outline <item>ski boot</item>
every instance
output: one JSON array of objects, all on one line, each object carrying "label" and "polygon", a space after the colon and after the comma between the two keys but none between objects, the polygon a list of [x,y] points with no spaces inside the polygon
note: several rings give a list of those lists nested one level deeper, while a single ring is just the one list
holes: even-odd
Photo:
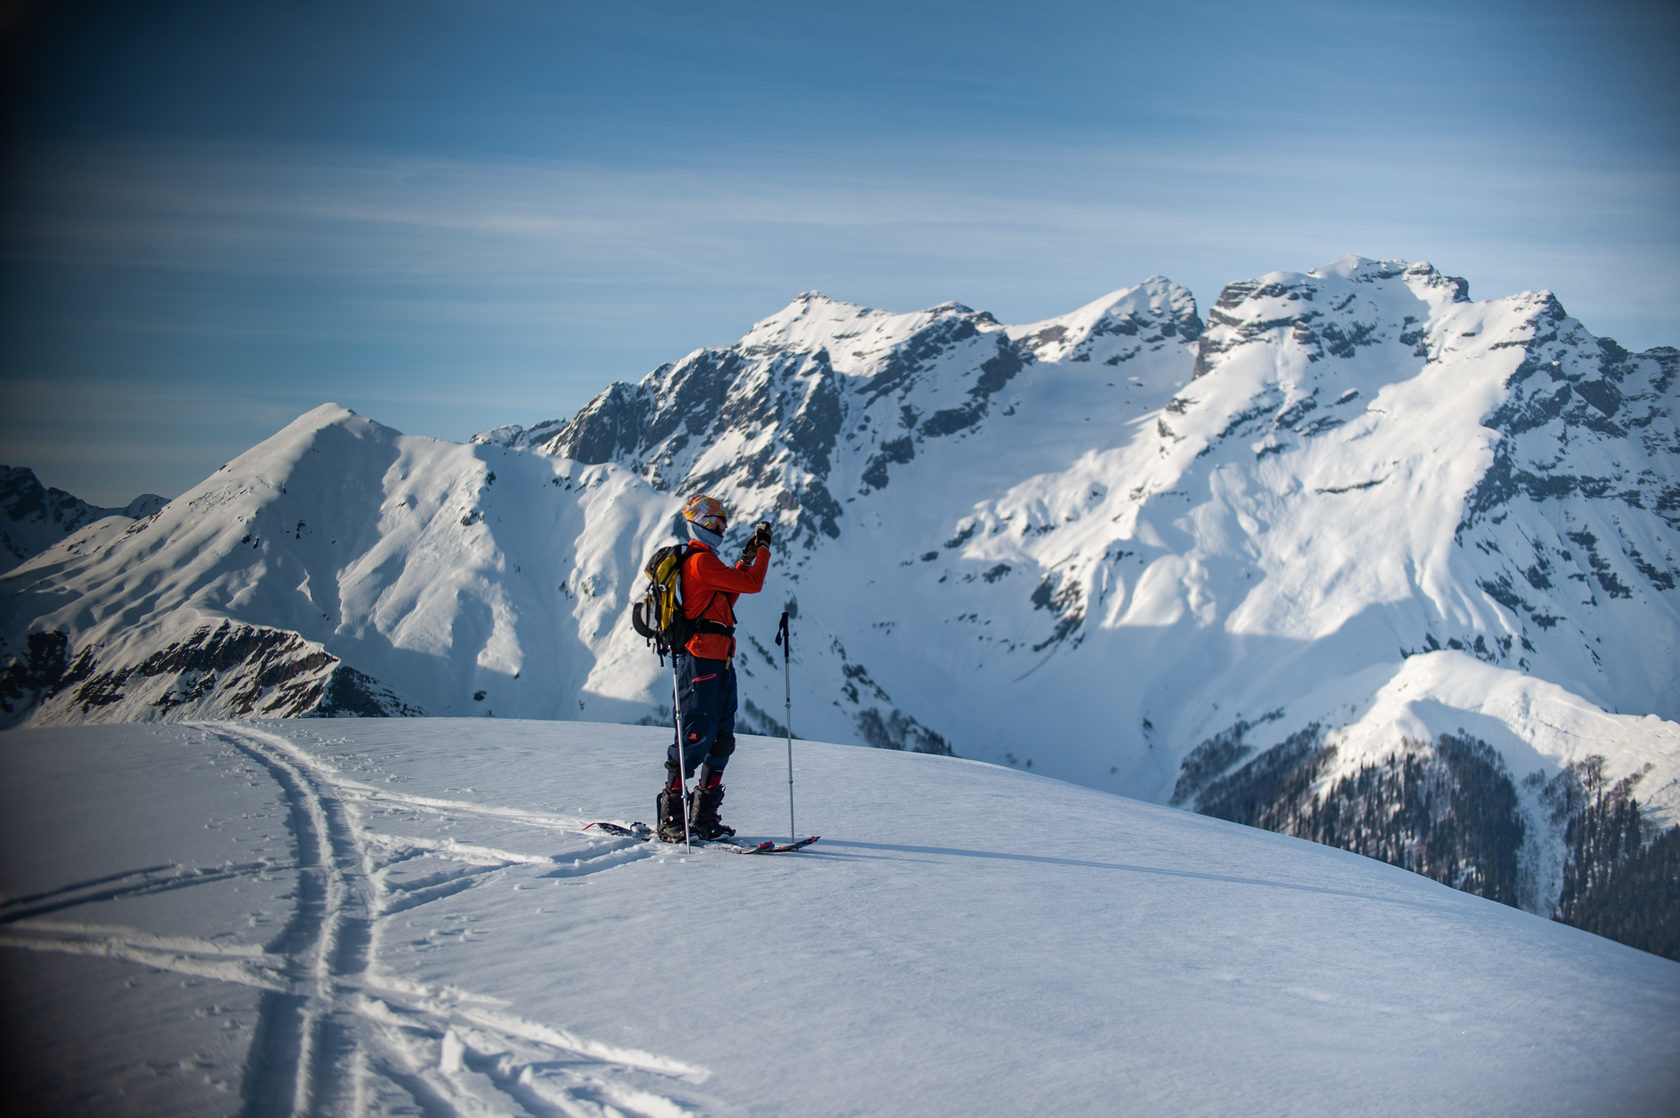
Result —
[{"label": "ski boot", "polygon": [[735,835],[735,829],[722,822],[719,813],[724,794],[720,772],[714,772],[703,766],[698,784],[690,799],[689,830],[693,837],[708,840],[715,840]]},{"label": "ski boot", "polygon": [[684,843],[689,836],[685,828],[682,781],[679,771],[674,763],[667,761],[667,782],[656,798],[657,830],[660,841],[674,843]]}]

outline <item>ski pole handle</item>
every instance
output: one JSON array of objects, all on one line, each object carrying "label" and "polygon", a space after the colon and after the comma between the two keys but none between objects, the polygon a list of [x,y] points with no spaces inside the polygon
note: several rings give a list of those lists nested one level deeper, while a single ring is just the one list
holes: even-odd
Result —
[{"label": "ski pole handle", "polygon": [[785,609],[781,615],[775,641],[776,645],[784,647],[784,660],[790,659],[791,650],[791,636],[789,626],[789,614]]}]

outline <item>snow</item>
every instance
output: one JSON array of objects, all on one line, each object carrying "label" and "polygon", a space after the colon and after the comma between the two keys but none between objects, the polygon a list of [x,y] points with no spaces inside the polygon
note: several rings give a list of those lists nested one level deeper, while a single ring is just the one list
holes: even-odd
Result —
[{"label": "snow", "polygon": [[[651,728],[476,718],[142,724],[18,730],[0,735],[7,778],[0,787],[0,961],[15,1091],[26,1109],[89,1113],[399,1115],[1670,1114],[1680,1081],[1680,965],[1342,852],[979,762],[795,742],[797,826],[824,838],[797,856],[745,857],[598,836],[586,822],[649,817],[666,732]],[[752,837],[783,837],[787,821],[786,742],[746,737],[730,770],[725,816]]]}]

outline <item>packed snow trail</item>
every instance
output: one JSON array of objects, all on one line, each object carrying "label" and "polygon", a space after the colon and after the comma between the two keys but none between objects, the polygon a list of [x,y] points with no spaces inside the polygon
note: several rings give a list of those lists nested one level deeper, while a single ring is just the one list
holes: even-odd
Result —
[{"label": "packed snow trail", "polygon": [[[85,727],[0,734],[0,842],[17,855],[0,864],[0,1025],[24,1043],[11,1052],[23,1112],[364,1116],[970,1115],[1161,1113],[1220,1115],[1668,1114],[1680,1088],[1680,966],[1342,852],[969,761],[801,743],[802,819],[826,837],[796,858],[742,859],[580,830],[594,818],[634,818],[653,804],[667,730],[477,719]],[[730,772],[729,818],[751,841],[787,820],[781,739],[743,738]]]},{"label": "packed snow trail", "polygon": [[[264,1114],[289,1093],[292,1105],[271,1112],[334,1115],[364,1114],[368,1099],[387,1096],[394,1084],[423,1102],[444,1103],[456,1113],[491,1112],[510,1104],[540,1114],[557,1105],[566,1113],[669,1113],[682,1109],[669,1098],[613,1084],[610,1073],[622,1069],[703,1080],[703,1071],[652,1055],[613,1049],[548,1026],[474,1006],[471,995],[431,991],[376,972],[374,956],[378,917],[453,896],[512,866],[553,865],[555,858],[445,841],[410,840],[368,831],[361,822],[362,809],[444,817],[478,816],[554,833],[576,829],[565,820],[459,802],[395,795],[346,780],[280,736],[245,727],[218,730],[218,736],[265,767],[286,791],[299,848],[300,918],[287,934],[298,994],[269,999],[272,1007],[260,1030],[266,1049],[254,1053],[247,1114]],[[399,880],[401,870],[421,858],[449,867]],[[540,1075],[532,1069],[559,1063],[572,1065],[559,1077]],[[621,864],[614,858],[595,869]]]},{"label": "packed snow trail", "polygon": [[[402,1114],[415,1105],[427,1114],[498,1115],[670,1115],[695,1113],[703,1098],[668,1086],[704,1082],[704,1069],[652,1054],[597,1042],[543,1022],[527,1020],[463,989],[418,985],[378,967],[379,921],[467,891],[509,867],[536,867],[564,879],[602,871],[648,856],[641,845],[594,844],[570,858],[370,829],[364,819],[373,813],[425,820],[483,819],[511,825],[533,838],[577,833],[577,821],[468,802],[408,796],[349,781],[283,737],[251,726],[216,724],[212,739],[249,760],[278,787],[297,860],[211,867],[148,866],[29,895],[7,897],[0,909],[0,948],[117,959],[159,971],[253,988],[261,993],[238,1091],[241,1116]],[[290,871],[296,876],[291,916],[266,948],[152,933],[129,927],[70,923],[56,918],[81,906],[198,887],[246,875]]]}]

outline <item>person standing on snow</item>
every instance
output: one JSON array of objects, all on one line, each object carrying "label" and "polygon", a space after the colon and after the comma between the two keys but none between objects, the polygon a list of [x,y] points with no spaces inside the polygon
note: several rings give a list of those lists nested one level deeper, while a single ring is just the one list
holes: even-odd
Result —
[{"label": "person standing on snow", "polygon": [[687,806],[687,833],[697,838],[714,839],[736,833],[721,821],[722,774],[735,747],[734,726],[737,704],[733,606],[739,595],[760,592],[768,572],[771,524],[759,522],[739,561],[731,568],[718,557],[727,525],[727,511],[712,497],[697,494],[686,502],[682,514],[689,541],[680,576],[680,593],[685,615],[695,622],[696,634],[674,654],[677,699],[676,738],[667,754],[667,780],[657,799],[659,839],[681,843],[685,837],[682,791],[686,777],[698,773],[698,782]]}]

